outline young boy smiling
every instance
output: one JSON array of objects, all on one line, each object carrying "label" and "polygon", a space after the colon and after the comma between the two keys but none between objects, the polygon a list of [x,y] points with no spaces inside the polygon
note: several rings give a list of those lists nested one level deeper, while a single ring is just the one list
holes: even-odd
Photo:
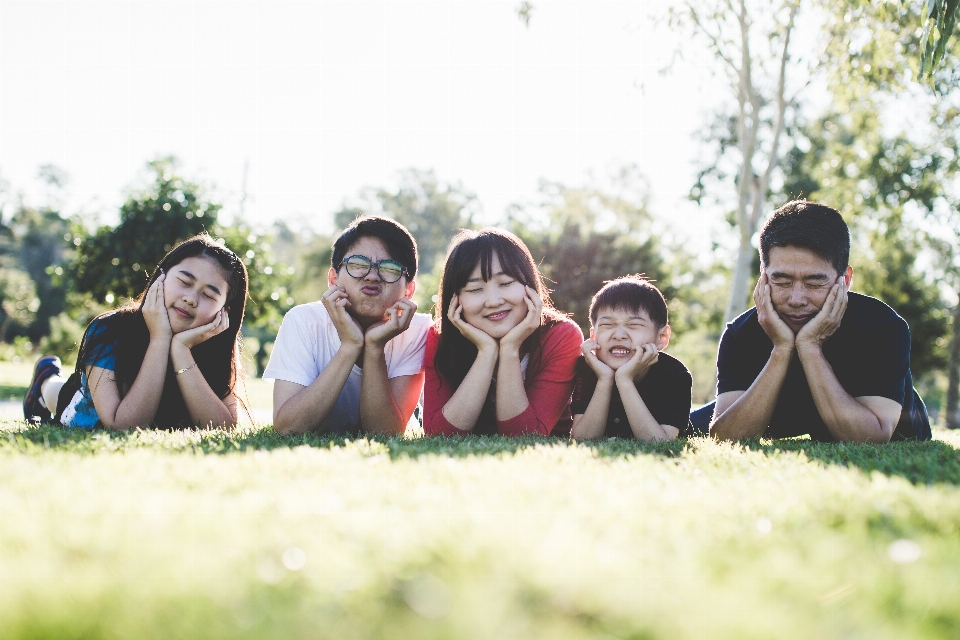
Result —
[{"label": "young boy smiling", "polygon": [[577,377],[572,406],[573,420],[572,437],[578,439],[606,437],[634,437],[646,441],[674,439],[682,433],[687,434],[692,390],[692,376],[682,362],[660,351],[668,346],[671,332],[667,319],[667,307],[661,292],[643,276],[627,276],[609,282],[593,297],[590,309],[591,330],[589,339],[582,344],[583,355],[577,365]]}]

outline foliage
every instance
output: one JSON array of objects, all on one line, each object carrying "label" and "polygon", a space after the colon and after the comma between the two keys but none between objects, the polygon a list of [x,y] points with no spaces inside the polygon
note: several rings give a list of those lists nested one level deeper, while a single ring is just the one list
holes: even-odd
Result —
[{"label": "foliage", "polygon": [[148,183],[131,193],[119,212],[119,224],[115,227],[101,226],[88,237],[75,236],[77,251],[72,266],[76,289],[110,303],[126,298],[134,298],[142,292],[151,270],[180,241],[208,230],[214,230],[220,205],[210,201],[203,186],[189,181],[176,173],[177,163],[171,156],[148,162]]},{"label": "foliage", "polygon": [[361,439],[280,436],[270,429],[106,432],[7,423],[0,428],[0,554],[0,636],[41,638],[540,638],[848,638],[851,629],[868,638],[951,638],[960,631],[960,556],[955,541],[960,532],[960,438],[940,431],[937,442],[854,445],[764,441],[733,445],[698,439],[651,444],[623,440],[580,443],[543,438]]},{"label": "foliage", "polygon": [[945,364],[945,337],[949,315],[944,307],[937,282],[930,278],[922,267],[924,235],[916,231],[922,220],[922,210],[933,210],[944,196],[944,185],[957,171],[955,160],[948,148],[918,146],[903,134],[887,137],[883,133],[876,105],[866,102],[844,114],[830,113],[798,129],[795,136],[799,143],[786,154],[783,200],[802,196],[837,207],[844,215],[851,229],[855,289],[885,301],[907,320],[912,332],[911,362],[918,377]]},{"label": "foliage", "polygon": [[418,271],[428,273],[444,258],[449,241],[458,230],[472,227],[473,217],[480,209],[475,194],[466,191],[461,184],[441,183],[432,170],[410,169],[400,172],[398,189],[394,190],[383,188],[365,188],[358,194],[362,207],[346,207],[333,215],[337,230],[345,228],[357,215],[364,213],[384,215],[394,219],[406,226],[417,242],[419,257]]},{"label": "foliage", "polygon": [[929,76],[938,65],[942,62],[947,51],[947,45],[954,33],[960,13],[960,0],[925,0],[926,11],[920,48],[922,53],[920,71],[921,75]]},{"label": "foliage", "polygon": [[[702,45],[717,62],[728,87],[726,111],[717,119],[727,125],[714,136],[717,142],[716,156],[708,159],[692,195],[699,201],[706,186],[704,177],[717,172],[724,178],[715,184],[728,208],[730,220],[738,235],[738,246],[732,273],[732,283],[724,317],[728,322],[748,306],[751,274],[750,267],[755,251],[752,238],[769,211],[767,206],[780,157],[782,140],[796,114],[796,94],[808,83],[821,62],[815,57],[805,59],[790,48],[794,37],[801,0],[784,0],[772,3],[743,0],[719,4],[703,0],[685,0],[670,9],[670,24]],[[793,76],[803,77],[806,82],[790,81]]]},{"label": "foliage", "polygon": [[667,273],[651,215],[647,209],[646,185],[633,167],[624,167],[610,190],[594,187],[569,187],[553,182],[541,181],[538,202],[513,205],[508,213],[509,227],[526,243],[552,290],[551,298],[559,310],[570,313],[587,336],[590,329],[588,310],[593,295],[608,281],[623,275],[643,273],[653,280],[669,300],[676,291],[672,283],[663,281]]}]

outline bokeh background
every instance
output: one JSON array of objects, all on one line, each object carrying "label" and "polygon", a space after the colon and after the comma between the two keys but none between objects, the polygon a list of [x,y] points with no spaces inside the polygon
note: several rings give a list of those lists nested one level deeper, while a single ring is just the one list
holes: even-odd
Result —
[{"label": "bokeh background", "polygon": [[0,2],[0,361],[23,363],[50,351],[71,362],[84,326],[94,315],[137,295],[162,254],[182,238],[206,229],[244,257],[251,272],[251,298],[244,330],[250,376],[262,374],[283,312],[321,295],[334,232],[362,212],[390,215],[407,225],[419,241],[422,259],[417,302],[430,313],[447,242],[459,228],[499,225],[520,234],[540,261],[558,306],[586,328],[588,299],[605,280],[638,271],[653,277],[669,299],[674,336],[670,349],[694,372],[696,403],[713,399],[715,349],[725,321],[747,308],[758,267],[755,232],[777,205],[799,196],[823,201],[841,210],[853,231],[854,289],[884,299],[911,323],[914,376],[936,422],[957,426],[956,393],[960,363],[960,217],[957,212],[958,131],[957,51],[948,48],[933,73],[920,74],[924,3],[801,0],[730,5],[693,0],[641,2]]}]

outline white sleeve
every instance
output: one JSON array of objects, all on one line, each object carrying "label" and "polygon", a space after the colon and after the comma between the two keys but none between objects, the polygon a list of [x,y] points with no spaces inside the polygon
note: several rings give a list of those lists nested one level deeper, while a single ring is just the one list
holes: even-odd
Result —
[{"label": "white sleeve", "polygon": [[396,343],[393,347],[388,374],[388,378],[418,374],[421,370],[425,353],[427,333],[431,324],[431,317],[425,314],[416,314],[407,330],[402,334],[393,339]]},{"label": "white sleeve", "polygon": [[273,347],[269,362],[262,378],[289,381],[307,387],[317,378],[325,363],[317,363],[315,356],[317,352],[318,328],[315,323],[311,323],[305,310],[295,307],[285,315]]}]

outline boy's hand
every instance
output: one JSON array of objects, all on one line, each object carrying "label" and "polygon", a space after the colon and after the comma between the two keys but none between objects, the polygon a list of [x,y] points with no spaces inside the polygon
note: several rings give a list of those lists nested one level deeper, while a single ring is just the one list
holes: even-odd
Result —
[{"label": "boy's hand", "polygon": [[384,318],[381,322],[369,326],[364,333],[364,341],[366,345],[377,348],[383,348],[387,342],[401,333],[408,328],[417,309],[416,303],[407,298],[402,298],[388,309]]},{"label": "boy's hand", "polygon": [[643,379],[653,365],[657,363],[659,355],[659,351],[656,345],[652,343],[648,343],[637,348],[634,354],[629,361],[616,370],[615,375],[617,381],[623,381],[638,382]]},{"label": "boy's hand", "polygon": [[161,273],[148,290],[144,298],[141,310],[151,340],[170,340],[173,334],[164,297],[164,289],[165,273]]},{"label": "boy's hand", "polygon": [[594,339],[588,339],[582,343],[581,350],[588,365],[597,376],[599,380],[608,380],[613,378],[614,374],[614,370],[599,359],[594,351],[601,347]]},{"label": "boy's hand", "polygon": [[753,294],[753,298],[757,312],[757,318],[761,327],[776,347],[788,347],[793,350],[795,344],[795,335],[788,325],[780,318],[772,304],[771,289],[767,274],[762,272]]},{"label": "boy's hand", "polygon": [[350,346],[358,348],[362,348],[364,344],[364,333],[360,326],[346,310],[350,305],[345,290],[341,286],[333,285],[322,295],[321,300],[332,320],[340,338],[342,346]]},{"label": "boy's hand", "polygon": [[478,348],[478,351],[484,351],[498,348],[498,341],[485,332],[473,326],[463,319],[462,314],[463,310],[459,300],[459,295],[453,294],[447,316],[451,322],[460,332],[466,338]]}]

